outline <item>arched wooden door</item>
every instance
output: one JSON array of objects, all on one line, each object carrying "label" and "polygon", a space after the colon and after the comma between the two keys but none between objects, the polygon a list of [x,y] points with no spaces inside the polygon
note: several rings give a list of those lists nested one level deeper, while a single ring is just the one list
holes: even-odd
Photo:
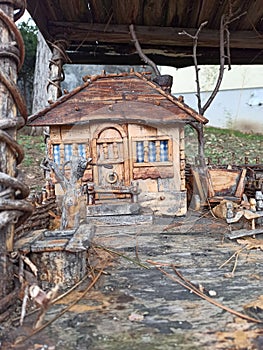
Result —
[{"label": "arched wooden door", "polygon": [[95,185],[99,187],[103,194],[103,189],[112,189],[112,193],[108,192],[106,198],[119,198],[124,196],[113,191],[123,186],[127,186],[130,184],[129,179],[129,166],[127,137],[123,129],[120,126],[112,127],[104,128],[95,135],[93,142],[93,152],[94,172],[93,176]]}]

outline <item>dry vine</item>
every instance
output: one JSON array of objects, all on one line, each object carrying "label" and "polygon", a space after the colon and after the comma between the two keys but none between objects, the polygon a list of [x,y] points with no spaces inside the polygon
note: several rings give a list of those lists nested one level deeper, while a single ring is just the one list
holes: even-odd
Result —
[{"label": "dry vine", "polygon": [[[14,22],[22,16],[26,7],[26,0],[1,1],[0,17],[1,21],[0,54],[1,63],[0,74],[1,91],[0,142],[0,228],[1,232],[0,239],[0,253],[1,257],[0,268],[0,275],[1,281],[0,292],[1,302],[7,302],[2,305],[0,312],[5,311],[12,303],[16,296],[17,290],[12,291],[13,285],[13,268],[12,263],[9,259],[10,253],[13,249],[14,233],[16,228],[22,224],[32,212],[34,208],[25,200],[30,191],[21,179],[17,166],[22,160],[24,156],[23,150],[16,140],[16,134],[18,129],[25,125],[27,117],[27,109],[24,101],[20,94],[16,84],[17,72],[22,66],[25,55],[23,40],[21,35]],[[21,116],[17,116],[17,110],[19,111]]]},{"label": "dry vine", "polygon": [[134,29],[134,25],[132,24],[130,24],[129,29],[130,29],[130,33],[137,51],[142,60],[147,64],[152,67],[154,71],[157,76],[160,76],[160,72],[158,68],[154,62],[145,55],[142,51],[140,44],[138,40]]}]

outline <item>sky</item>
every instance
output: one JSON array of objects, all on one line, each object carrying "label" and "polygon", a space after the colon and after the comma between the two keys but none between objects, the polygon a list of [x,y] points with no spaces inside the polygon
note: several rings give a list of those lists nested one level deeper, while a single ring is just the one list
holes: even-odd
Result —
[{"label": "sky", "polygon": [[[35,24],[33,20],[27,10],[23,13],[25,14],[16,22],[17,25],[21,23],[22,22],[28,22],[26,21],[30,20],[30,24],[32,24],[32,25]],[[32,20],[32,23],[31,22]]]}]

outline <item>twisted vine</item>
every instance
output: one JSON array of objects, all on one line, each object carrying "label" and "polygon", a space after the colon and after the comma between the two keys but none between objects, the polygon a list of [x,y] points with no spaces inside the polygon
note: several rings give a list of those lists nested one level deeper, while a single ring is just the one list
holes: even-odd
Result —
[{"label": "twisted vine", "polygon": [[53,49],[53,53],[52,57],[49,62],[50,62],[49,68],[51,72],[52,71],[51,67],[53,65],[57,67],[57,74],[48,80],[47,90],[47,92],[50,86],[54,86],[57,90],[57,98],[62,96],[61,82],[64,81],[65,77],[63,66],[66,63],[71,61],[66,53],[66,48],[68,45],[67,41],[63,39],[59,39],[54,42],[55,43],[49,42]]},{"label": "twisted vine", "polygon": [[[19,171],[15,169],[15,175],[11,176],[5,173],[0,161],[0,230],[4,229],[11,224],[15,224],[15,228],[21,225],[32,212],[33,208],[25,199],[29,195],[29,190],[22,180]],[[11,118],[4,118],[0,120],[0,142],[6,145],[7,153],[15,159],[15,166],[21,163],[24,157],[23,149],[11,135],[13,130],[17,130],[26,124],[27,118],[27,109],[24,101],[16,85],[1,67],[0,70],[0,81],[5,87],[12,98],[21,116],[20,118],[10,112]],[[14,41],[0,45],[0,58],[15,60],[18,70],[22,67],[25,55],[23,40],[21,35],[14,22],[5,12],[0,9],[0,18],[2,22],[7,28],[14,38]],[[26,6],[26,0],[7,0],[0,1],[0,5],[11,5],[15,12],[14,16],[14,21],[18,20],[24,13]],[[9,242],[8,250],[12,250],[12,243]],[[2,160],[3,164],[6,162]]]}]

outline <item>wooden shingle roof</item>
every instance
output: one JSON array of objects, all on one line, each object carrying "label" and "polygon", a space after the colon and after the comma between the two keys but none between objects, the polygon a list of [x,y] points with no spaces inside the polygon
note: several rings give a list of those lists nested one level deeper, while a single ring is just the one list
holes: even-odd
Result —
[{"label": "wooden shingle roof", "polygon": [[150,125],[171,124],[181,122],[190,122],[197,121],[203,123],[208,123],[207,119],[185,104],[170,94],[161,89],[161,87],[150,80],[147,73],[132,72],[128,73],[114,74],[104,74],[87,77],[84,84],[76,88],[69,93],[63,96],[49,106],[29,117],[27,125],[32,126],[67,125],[86,123],[112,121],[110,122],[132,123],[130,122]]}]

